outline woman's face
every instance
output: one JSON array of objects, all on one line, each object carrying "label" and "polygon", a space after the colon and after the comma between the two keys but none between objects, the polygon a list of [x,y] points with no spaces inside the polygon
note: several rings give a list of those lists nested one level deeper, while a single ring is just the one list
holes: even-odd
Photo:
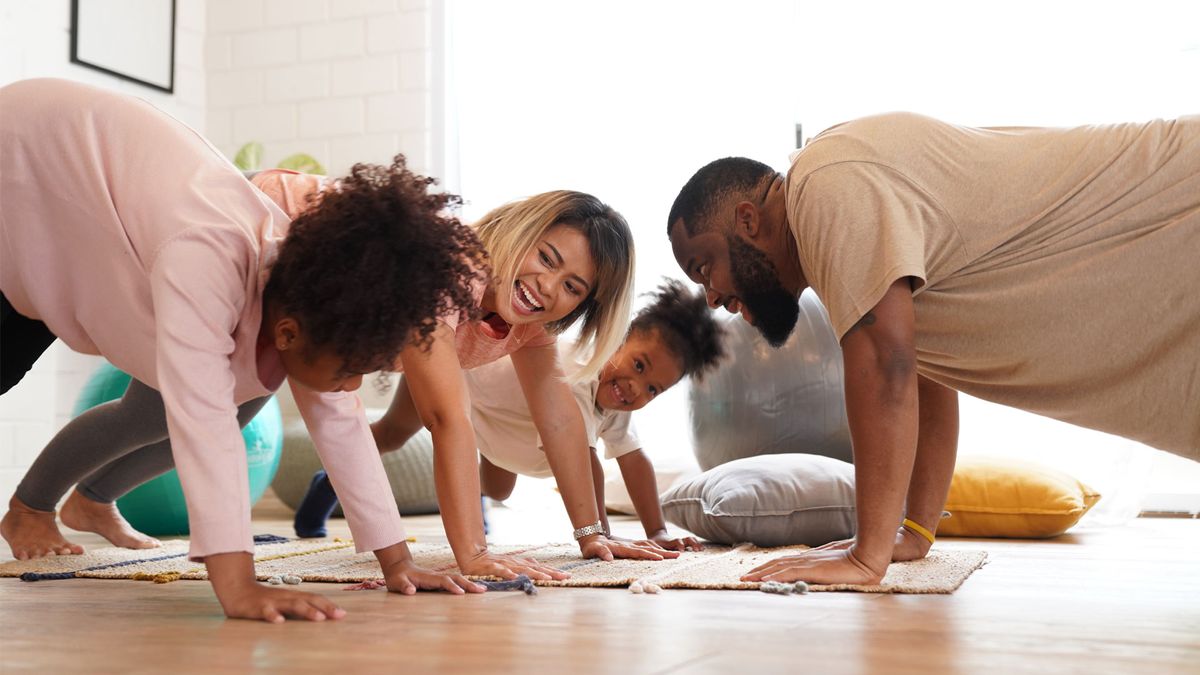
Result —
[{"label": "woman's face", "polygon": [[518,267],[516,278],[510,289],[495,289],[493,309],[509,324],[546,323],[562,319],[576,309],[591,293],[596,282],[596,267],[585,235],[571,226],[557,225],[548,230],[536,243]]},{"label": "woman's face", "polygon": [[683,372],[683,363],[661,338],[656,331],[634,331],[626,340],[601,371],[596,403],[601,409],[619,411],[632,411],[640,409],[681,379]]}]

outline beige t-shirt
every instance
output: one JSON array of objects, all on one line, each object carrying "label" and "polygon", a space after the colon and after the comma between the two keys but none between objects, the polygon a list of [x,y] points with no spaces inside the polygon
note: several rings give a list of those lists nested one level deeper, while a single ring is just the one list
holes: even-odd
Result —
[{"label": "beige t-shirt", "polygon": [[838,338],[878,302],[894,280],[913,276],[917,355],[923,376],[977,397],[1127,437],[1195,459],[1200,453],[1200,116],[1148,123],[1070,128],[966,128],[911,114],[887,114],[854,121],[828,129],[795,155],[787,182],[787,209],[803,272],[828,310]]},{"label": "beige t-shirt", "polygon": [[[550,477],[552,473],[526,400],[510,358],[506,357],[463,372],[471,398],[471,414],[481,454],[498,467],[519,474],[536,477]],[[599,382],[595,377],[572,385],[572,391],[582,415],[589,447],[597,447],[597,440],[603,440],[606,458],[615,458],[641,448],[629,412],[602,410],[595,405]],[[569,351],[568,346],[559,346],[560,359],[568,377],[582,366]]]}]

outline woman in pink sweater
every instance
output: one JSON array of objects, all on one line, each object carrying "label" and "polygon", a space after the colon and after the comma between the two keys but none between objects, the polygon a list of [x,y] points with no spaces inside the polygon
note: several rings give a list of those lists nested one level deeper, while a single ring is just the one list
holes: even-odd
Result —
[{"label": "woman in pink sweater", "polygon": [[[79,352],[101,355],[161,395],[173,453],[188,504],[192,560],[204,562],[226,616],[281,621],[287,616],[316,620],[341,617],[343,612],[323,596],[256,584],[245,457],[237,407],[269,395],[288,380],[323,463],[340,489],[358,551],[374,551],[390,589],[411,594],[417,587],[483,591],[464,578],[416,568],[356,390],[364,373],[390,367],[406,348],[430,344],[438,315],[474,308],[474,289],[486,276],[483,248],[471,231],[443,212],[455,198],[426,191],[432,180],[408,172],[401,157],[390,167],[357,165],[351,175],[320,193],[319,201],[294,222],[195,132],[142,101],[63,80],[28,80],[0,88],[0,341],[0,394],[12,387],[56,337]],[[54,512],[26,504],[19,487],[0,526],[16,557],[79,551],[57,531]],[[120,458],[108,445],[96,445],[94,461],[80,463],[67,485]],[[33,494],[27,499],[54,504],[60,495]]]}]

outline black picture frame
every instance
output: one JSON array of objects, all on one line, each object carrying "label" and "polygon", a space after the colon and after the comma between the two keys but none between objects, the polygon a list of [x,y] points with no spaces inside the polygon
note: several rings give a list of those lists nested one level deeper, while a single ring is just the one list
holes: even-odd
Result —
[{"label": "black picture frame", "polygon": [[[86,61],[79,57],[78,51],[79,35],[81,27],[79,21],[79,12],[80,2],[85,0],[71,0],[70,49],[70,62],[82,66],[106,73],[117,78],[135,83],[168,93],[173,93],[175,80],[176,6],[176,0],[158,0],[170,3],[169,73],[166,86],[159,83],[147,81],[130,74],[118,71],[101,64]],[[136,36],[123,36],[127,39],[136,39]]]}]

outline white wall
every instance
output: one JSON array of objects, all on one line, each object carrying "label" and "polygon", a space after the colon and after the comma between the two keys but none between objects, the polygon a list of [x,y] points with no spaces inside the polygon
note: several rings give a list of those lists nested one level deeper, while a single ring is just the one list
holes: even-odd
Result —
[{"label": "white wall", "polygon": [[[203,132],[205,119],[205,80],[203,68],[204,0],[177,0],[175,93],[168,94],[70,63],[70,0],[0,0],[0,86],[19,80],[40,77],[66,78],[139,96]],[[58,342],[47,351],[21,383],[0,399],[0,498],[7,499],[34,458],[53,434],[68,420],[77,393],[100,358],[76,354]]]},{"label": "white wall", "polygon": [[[429,113],[430,11],[425,0],[177,0],[175,92],[168,94],[69,63],[70,0],[0,0],[0,85],[33,77],[65,77],[141,97],[203,133],[230,157],[244,141],[263,141],[268,166],[294,151],[312,153],[332,174],[343,173],[356,161],[384,162],[399,150],[408,154],[414,168],[427,171],[433,134]],[[75,353],[57,342],[18,386],[0,399],[0,498],[7,500],[27,468],[49,439],[67,421],[79,390],[100,359]]]},{"label": "white wall", "polygon": [[314,156],[333,175],[345,173],[354,162],[386,163],[398,151],[407,154],[414,168],[426,170],[430,144],[429,111],[429,11],[424,0],[209,0],[204,64],[207,75],[207,136],[230,157],[247,141],[261,141],[264,146],[264,166],[271,166],[291,153],[303,152]]}]

